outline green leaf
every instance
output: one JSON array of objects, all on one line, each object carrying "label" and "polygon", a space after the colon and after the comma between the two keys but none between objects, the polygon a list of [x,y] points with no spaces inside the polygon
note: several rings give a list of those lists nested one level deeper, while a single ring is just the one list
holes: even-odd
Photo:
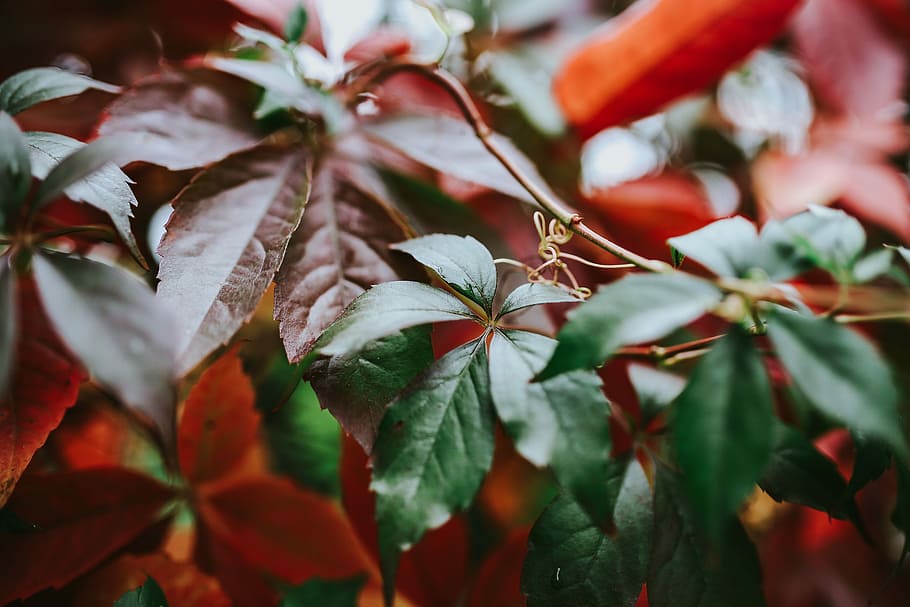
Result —
[{"label": "green leaf", "polygon": [[852,269],[852,281],[859,284],[865,283],[875,279],[888,273],[891,268],[895,251],[886,248],[874,252],[858,260],[854,265]]},{"label": "green leaf", "polygon": [[544,379],[575,369],[591,368],[606,361],[620,346],[656,340],[699,318],[721,301],[722,293],[710,283],[679,273],[666,274],[634,274],[601,288],[591,299],[568,314],[568,321],[558,333],[559,347],[538,379]]},{"label": "green leaf", "polygon": [[295,43],[302,37],[307,25],[308,19],[308,14],[304,4],[297,4],[291,11],[285,24],[284,32],[285,38],[288,42]]},{"label": "green leaf", "polygon": [[[131,228],[132,207],[138,204],[130,185],[133,181],[114,164],[107,164],[87,177],[68,186],[63,190],[67,197],[76,202],[85,202],[108,214],[115,228],[130,251],[137,259],[143,260]],[[29,147],[32,172],[39,179],[46,179],[50,173],[60,162],[73,153],[84,148],[85,144],[75,139],[54,133],[42,132],[29,132],[24,135]]]},{"label": "green leaf", "polygon": [[629,378],[638,399],[642,416],[642,425],[646,426],[675,400],[686,386],[685,378],[672,373],[641,364],[633,363],[628,368]]},{"label": "green leaf", "polygon": [[265,377],[257,386],[256,403],[262,417],[262,423],[273,465],[277,471],[292,478],[302,486],[326,495],[336,497],[340,494],[339,479],[339,467],[341,448],[341,431],[338,424],[329,412],[323,410],[310,384],[300,381],[300,366],[289,364],[283,353],[276,356]]},{"label": "green leaf", "polygon": [[36,104],[51,100],[80,94],[86,90],[93,89],[115,94],[121,91],[120,87],[98,81],[82,75],[51,67],[44,67],[26,70],[13,75],[0,85],[0,109],[12,115],[19,113]]},{"label": "green leaf", "polygon": [[[461,119],[442,115],[428,116],[412,115],[387,118],[364,126],[366,133],[424,165],[457,178],[487,187],[531,204],[536,204],[535,200],[501,163],[486,149],[469,124]],[[494,138],[513,164],[540,189],[554,196],[532,162],[507,139],[497,134],[492,134]]]},{"label": "green leaf", "polygon": [[577,371],[563,374],[541,382],[531,383],[532,377],[543,368],[557,345],[554,339],[523,331],[496,331],[490,346],[490,380],[492,396],[498,415],[520,454],[535,465],[551,467],[557,479],[598,525],[605,526],[610,522],[610,502],[607,498],[611,441],[609,422],[609,404],[602,391],[600,378],[593,371]]},{"label": "green leaf", "polygon": [[396,281],[375,286],[358,297],[338,320],[329,327],[317,343],[318,352],[328,356],[347,354],[358,351],[371,341],[392,335],[406,328],[438,322],[476,319],[476,314],[461,301],[449,293],[421,283],[406,281]]},{"label": "green leaf", "polygon": [[333,580],[329,581],[316,578],[310,580],[304,584],[289,591],[278,607],[358,607],[358,598],[367,580],[366,575],[353,578],[342,580]]},{"label": "green leaf", "polygon": [[779,224],[779,230],[772,230],[767,237],[763,233],[763,238],[778,247],[782,246],[781,239],[790,244],[796,252],[816,266],[828,271],[839,279],[849,278],[849,272],[866,246],[866,236],[862,225],[854,218],[840,210],[817,206],[813,206],[807,211],[789,218]]},{"label": "green leaf", "polygon": [[306,371],[305,377],[310,380],[322,406],[328,409],[346,431],[354,437],[367,453],[371,452],[382,419],[389,404],[416,376],[433,362],[434,358],[429,326],[411,328],[368,344],[358,352],[317,360]]},{"label": "green leaf", "polygon": [[870,342],[855,332],[829,319],[804,315],[776,306],[768,316],[768,333],[778,356],[795,384],[817,410],[842,423],[852,430],[868,437],[882,439],[904,462],[909,458],[897,408],[898,392],[888,366]]},{"label": "green leaf", "polygon": [[10,265],[11,261],[10,257],[5,256],[0,259],[0,399],[5,399],[15,361],[15,351],[19,330],[18,319],[16,273]]},{"label": "green leaf", "polygon": [[910,264],[910,249],[902,246],[894,247],[893,246],[893,250],[896,250],[898,254],[902,257],[907,264]]},{"label": "green leaf", "polygon": [[717,342],[695,368],[685,389],[676,401],[673,422],[673,436],[678,461],[684,473],[683,478],[700,524],[716,538],[743,501],[752,491],[768,460],[772,444],[771,427],[774,419],[771,387],[761,356],[754,347],[752,335],[738,325],[732,325],[727,336]]},{"label": "green leaf", "polygon": [[754,224],[745,218],[739,216],[720,220],[689,234],[669,239],[668,243],[672,249],[697,262],[717,275],[723,277],[743,277],[756,263],[755,251],[758,241],[758,234]]},{"label": "green leaf", "polygon": [[647,582],[649,605],[655,607],[765,607],[765,602],[761,587],[761,570],[755,548],[750,542],[738,520],[728,521],[722,541],[713,546],[705,545],[698,534],[691,506],[687,501],[677,476],[663,465],[657,463],[654,500],[654,532]]},{"label": "green leaf", "polygon": [[901,531],[904,533],[904,543],[901,551],[900,564],[902,565],[908,554],[910,554],[910,471],[904,463],[896,462],[895,468],[897,481],[897,498],[891,518],[892,523]]},{"label": "green leaf", "polygon": [[393,245],[392,248],[407,253],[432,270],[445,282],[458,292],[481,306],[488,315],[492,315],[492,306],[497,284],[497,272],[490,252],[478,241],[471,236],[463,237],[447,234],[433,234]]},{"label": "green leaf", "polygon": [[0,196],[2,196],[2,206],[0,206],[0,230],[8,232],[13,228],[12,223],[17,217],[22,202],[28,193],[31,186],[32,176],[28,148],[23,134],[13,119],[6,112],[0,112]]},{"label": "green leaf", "polygon": [[139,587],[129,591],[123,595],[114,603],[114,607],[168,607],[167,600],[163,591],[156,581],[152,577],[147,576],[145,583]]},{"label": "green leaf", "polygon": [[848,487],[849,494],[854,495],[864,487],[882,476],[891,465],[891,453],[885,446],[876,441],[854,433],[853,438],[855,449],[854,465]]},{"label": "green leaf", "polygon": [[772,429],[774,442],[772,454],[759,482],[759,486],[776,501],[795,503],[828,513],[832,517],[842,519],[852,517],[856,508],[847,492],[847,486],[835,463],[816,449],[803,433],[775,419]]},{"label": "green leaf", "polygon": [[162,258],[158,274],[160,281],[157,295],[173,309],[179,310],[178,369],[181,375],[190,371],[204,358],[229,340],[252,315],[282,262],[291,236],[299,226],[309,194],[312,162],[311,154],[305,148],[276,144],[262,146],[238,153],[197,175],[173,202],[174,208],[158,250]]},{"label": "green leaf", "polygon": [[136,159],[143,142],[141,136],[133,135],[117,135],[96,140],[82,147],[67,156],[49,172],[35,195],[32,211],[36,212],[63,194],[67,189],[103,169],[109,174],[111,169],[110,165],[124,165]]},{"label": "green leaf", "polygon": [[391,598],[399,554],[413,545],[428,531],[444,524],[454,512],[468,508],[491,465],[494,445],[494,424],[484,340],[477,340],[457,348],[436,361],[427,372],[392,404],[382,421],[373,454],[374,467],[371,488],[376,494],[376,518],[379,528],[380,561],[387,598]]},{"label": "green leaf", "polygon": [[54,254],[39,253],[33,257],[33,266],[39,294],[45,309],[55,329],[67,346],[81,361],[99,384],[107,388],[125,404],[139,411],[157,425],[166,442],[170,443],[174,437],[175,378],[174,321],[147,286],[125,271],[97,262]]},{"label": "green leaf", "polygon": [[544,304],[571,303],[580,303],[578,298],[555,286],[541,283],[526,283],[518,287],[507,296],[498,314],[497,319],[532,306]]},{"label": "green leaf", "polygon": [[616,532],[609,536],[590,521],[583,508],[564,495],[558,496],[547,508],[535,524],[529,537],[528,550],[522,573],[522,591],[528,596],[528,607],[548,607],[557,605],[595,607],[630,607],[636,603],[647,573],[653,522],[650,487],[641,466],[634,460],[624,466],[619,477],[621,488],[615,501]]}]

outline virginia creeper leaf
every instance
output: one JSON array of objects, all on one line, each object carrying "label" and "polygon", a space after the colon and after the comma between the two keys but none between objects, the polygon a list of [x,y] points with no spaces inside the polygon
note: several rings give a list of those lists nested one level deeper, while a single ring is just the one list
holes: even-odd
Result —
[{"label": "virginia creeper leaf", "polygon": [[865,247],[867,235],[859,221],[840,210],[825,207],[813,206],[808,211],[791,217],[778,224],[778,228],[765,229],[762,234],[762,239],[774,244],[778,248],[782,247],[781,240],[790,245],[796,253],[818,267],[825,269],[840,279],[849,279],[849,271],[854,265]]},{"label": "virginia creeper leaf", "polygon": [[620,346],[658,339],[700,317],[721,301],[722,293],[709,283],[685,275],[675,274],[631,275],[600,289],[591,299],[568,314],[568,321],[558,333],[559,344],[553,356],[537,379],[545,379],[570,370],[594,367],[608,359]]},{"label": "virginia creeper leaf", "polygon": [[694,260],[717,275],[724,277],[741,277],[756,264],[755,248],[758,241],[758,233],[753,223],[745,218],[739,216],[720,220],[692,233],[670,239],[668,243],[673,249]]},{"label": "virginia creeper leaf", "polygon": [[[306,85],[286,66],[266,61],[217,57],[212,57],[205,62],[214,69],[242,78],[265,89],[266,95],[270,95],[278,108],[292,107],[306,114],[318,113],[322,105],[321,95],[317,90]],[[256,113],[260,115],[267,115],[267,111],[260,105]]]},{"label": "virginia creeper leaf", "polygon": [[12,115],[17,114],[36,104],[59,98],[77,95],[91,89],[117,94],[121,91],[119,87],[98,81],[83,75],[52,67],[43,67],[25,70],[10,77],[0,85],[0,109]]},{"label": "virginia creeper leaf", "polygon": [[256,144],[260,138],[250,109],[243,101],[245,95],[230,78],[205,70],[183,72],[166,72],[143,81],[120,97],[108,107],[108,117],[100,127],[100,135],[107,136],[118,134],[137,134],[143,136],[143,144],[136,160],[143,160],[176,171],[205,166]]},{"label": "virginia creeper leaf", "polygon": [[374,567],[359,543],[350,525],[336,504],[328,498],[297,488],[289,480],[268,476],[254,476],[237,479],[226,485],[222,484],[205,493],[204,498],[200,500],[199,515],[217,543],[238,553],[255,569],[262,570],[288,583],[299,584],[314,576],[333,578],[355,576]]},{"label": "virginia creeper leaf", "polygon": [[382,421],[374,449],[374,464],[371,488],[376,494],[376,517],[379,527],[380,562],[387,599],[391,598],[400,553],[416,543],[426,532],[444,524],[453,512],[465,509],[471,502],[492,462],[494,442],[494,425],[485,347],[483,341],[474,341],[453,350],[435,362],[426,373],[392,404]]},{"label": "virginia creeper leaf", "polygon": [[79,387],[84,375],[60,342],[41,306],[32,279],[17,280],[16,312],[18,335],[14,344],[16,365],[10,380],[9,390],[0,397],[0,487],[0,508],[7,501],[21,475],[38,449],[43,445],[48,436],[60,423],[66,410],[76,402]]},{"label": "virginia creeper leaf", "polygon": [[328,409],[346,431],[354,437],[367,453],[371,452],[383,416],[389,403],[422,371],[428,367],[434,359],[429,327],[415,327],[368,344],[359,352],[316,360],[307,371],[305,377],[310,380],[322,406]]},{"label": "virginia creeper leaf", "polygon": [[300,226],[289,243],[285,257],[275,279],[275,317],[280,323],[280,332],[290,361],[297,362],[310,352],[319,335],[333,322],[356,297],[373,285],[405,278],[420,280],[421,274],[415,264],[390,252],[389,245],[406,237],[406,232],[399,220],[385,204],[356,185],[351,174],[353,168],[339,163],[328,163],[319,167],[314,178],[310,200]]},{"label": "virginia creeper leaf", "polygon": [[358,297],[347,309],[344,314],[329,327],[317,346],[320,353],[331,357],[358,351],[371,341],[392,335],[406,328],[437,322],[476,319],[475,313],[461,301],[447,292],[421,283],[406,281],[396,281],[375,286]]},{"label": "virginia creeper leaf", "polygon": [[638,399],[642,417],[642,425],[646,425],[658,415],[677,398],[686,386],[686,379],[676,374],[640,364],[634,363],[629,365],[628,373],[630,381]]},{"label": "virginia creeper leaf", "polygon": [[563,303],[578,303],[580,300],[561,289],[551,285],[540,283],[528,283],[519,286],[507,296],[500,309],[497,318],[537,305]]},{"label": "virginia creeper leaf", "polygon": [[339,477],[342,432],[338,422],[330,413],[321,407],[318,397],[309,383],[301,381],[301,366],[288,364],[285,354],[281,352],[275,355],[267,373],[257,384],[256,405],[262,416],[262,423],[273,469],[295,480],[302,487],[329,496],[338,496],[340,488]]},{"label": "virginia creeper leaf", "polygon": [[329,581],[318,579],[310,580],[303,585],[289,591],[278,607],[311,607],[317,605],[321,607],[358,607],[358,598],[366,581],[365,577],[361,576],[345,580]]},{"label": "virginia creeper leaf", "polygon": [[179,310],[178,369],[183,376],[220,345],[227,343],[252,314],[282,261],[289,239],[299,224],[309,192],[311,158],[307,150],[271,145],[240,152],[198,175],[174,200],[174,210],[159,248],[162,260],[158,276],[161,281],[157,295],[175,310]]},{"label": "virginia creeper leaf", "polygon": [[854,495],[865,486],[881,477],[891,465],[891,452],[877,441],[868,439],[862,435],[854,434],[853,439],[856,453],[852,472],[848,486],[848,491]]},{"label": "virginia creeper leaf", "polygon": [[284,32],[285,38],[288,42],[295,43],[302,37],[308,21],[308,14],[306,9],[302,3],[299,3],[291,12],[286,22]]},{"label": "virginia creeper leaf", "polygon": [[114,603],[114,607],[168,607],[168,603],[163,591],[156,581],[149,575],[143,585],[128,592],[122,596]]},{"label": "virginia creeper leaf", "polygon": [[555,339],[523,331],[496,331],[490,346],[490,389],[497,413],[520,454],[537,466],[550,466],[559,482],[597,525],[604,526],[609,523],[611,515],[608,490],[611,437],[608,421],[609,404],[603,393],[601,379],[593,371],[573,371],[541,382],[531,383],[532,378],[543,368],[556,346]]},{"label": "virginia creeper leaf", "polygon": [[[115,137],[101,138],[81,147],[67,156],[50,170],[37,192],[32,206],[32,210],[39,210],[74,186],[80,186],[81,182],[103,169],[109,173],[113,165],[124,165],[136,159],[137,149],[141,149],[145,144],[140,135],[120,135]],[[128,221],[128,215],[120,221]]]},{"label": "virginia creeper leaf", "polygon": [[775,500],[799,504],[825,512],[833,517],[841,519],[855,516],[856,507],[847,491],[847,486],[835,463],[817,450],[811,442],[799,431],[776,420],[772,425],[774,444],[771,457],[759,481],[759,486]]},{"label": "virginia creeper leaf", "polygon": [[97,262],[54,254],[41,253],[32,258],[38,290],[45,309],[55,329],[67,346],[81,361],[99,384],[109,389],[127,405],[147,416],[157,427],[167,444],[172,444],[174,439],[175,363],[173,319],[155,298],[151,290],[125,271]]},{"label": "virginia creeper leaf", "polygon": [[622,466],[618,479],[621,486],[615,499],[614,518],[617,530],[610,536],[589,519],[584,509],[565,495],[558,496],[547,508],[535,524],[528,541],[528,551],[522,574],[522,590],[527,595],[529,607],[545,607],[555,605],[583,605],[591,607],[632,607],[637,601],[647,574],[654,517],[651,508],[651,488],[639,463],[635,460]]},{"label": "virginia creeper leaf", "polygon": [[888,273],[892,266],[894,255],[894,251],[890,249],[880,249],[869,254],[857,260],[852,269],[852,281],[860,284],[869,282]]},{"label": "virginia creeper leaf", "polygon": [[10,383],[10,379],[16,360],[16,351],[19,329],[17,302],[17,281],[15,272],[10,266],[10,259],[5,257],[0,262],[0,399],[5,399]]},{"label": "virginia creeper leaf", "polygon": [[634,5],[597,32],[569,57],[556,77],[554,88],[557,98],[570,122],[579,126],[585,135],[592,135],[607,127],[624,123],[656,112],[669,102],[710,85],[754,49],[768,42],[780,31],[799,0],[768,0],[744,2],[740,0],[704,0],[695,7],[687,0],[653,0]]},{"label": "virginia creeper leaf", "polygon": [[739,607],[765,607],[765,602],[761,588],[761,572],[755,548],[746,535],[738,520],[729,521],[722,541],[709,546],[703,543],[698,533],[691,506],[687,501],[678,477],[662,464],[657,464],[654,499],[654,530],[647,583],[649,604],[653,607],[728,607],[735,604]]},{"label": "virginia creeper leaf", "polygon": [[898,413],[898,395],[894,380],[886,363],[872,345],[857,333],[829,319],[807,316],[781,308],[775,308],[768,318],[768,332],[777,354],[796,385],[816,409],[857,432],[881,440],[891,448],[896,455],[906,462],[909,456]]},{"label": "virginia creeper leaf", "polygon": [[471,236],[462,237],[449,234],[432,234],[393,245],[392,248],[409,254],[422,264],[428,267],[458,292],[481,306],[488,315],[492,315],[492,308],[497,282],[497,273],[491,254],[483,245]]},{"label": "virginia creeper leaf", "polygon": [[[430,116],[411,115],[387,118],[364,127],[368,134],[424,165],[457,178],[487,187],[531,204],[536,204],[532,196],[484,146],[469,125],[463,120],[442,115]],[[507,139],[497,134],[493,134],[500,147],[506,150],[510,160],[520,168],[521,172],[532,180],[537,187],[552,195],[548,187],[530,160],[525,156]]]},{"label": "virginia creeper leaf", "polygon": [[[132,207],[139,204],[129,184],[134,183],[115,164],[107,164],[95,172],[65,188],[64,192],[68,198],[76,202],[85,202],[103,211],[109,215],[116,230],[133,255],[141,261],[142,257],[129,223],[132,216]],[[29,148],[32,174],[39,179],[46,179],[52,170],[64,159],[76,151],[84,148],[85,144],[75,139],[54,133],[42,132],[27,132],[25,136]]]},{"label": "virginia creeper leaf", "polygon": [[727,336],[717,342],[695,368],[685,389],[676,400],[673,423],[673,435],[678,462],[683,471],[683,480],[699,523],[716,538],[722,531],[744,499],[751,493],[769,458],[772,445],[773,401],[770,383],[761,356],[753,345],[751,335],[739,325],[732,325]]},{"label": "virginia creeper leaf", "polygon": [[148,477],[123,469],[112,468],[61,472],[48,475],[31,475],[22,480],[7,506],[17,516],[36,528],[30,533],[0,533],[0,540],[6,554],[16,558],[4,558],[4,573],[0,577],[0,602],[5,604],[18,598],[25,598],[45,588],[60,588],[97,565],[124,546],[159,519],[162,508],[174,496],[171,490]]},{"label": "virginia creeper leaf", "polygon": [[215,480],[226,475],[232,471],[256,442],[260,419],[254,407],[255,395],[251,382],[243,370],[242,363],[235,348],[222,356],[204,372],[187,397],[180,420],[178,435],[178,451],[180,468],[183,475],[189,482],[196,484]]},{"label": "virginia creeper leaf", "polygon": [[22,202],[28,193],[31,186],[32,176],[28,148],[23,134],[17,125],[7,113],[0,111],[0,193],[3,199],[0,209],[0,229],[6,231],[12,228],[11,222],[15,220]]}]

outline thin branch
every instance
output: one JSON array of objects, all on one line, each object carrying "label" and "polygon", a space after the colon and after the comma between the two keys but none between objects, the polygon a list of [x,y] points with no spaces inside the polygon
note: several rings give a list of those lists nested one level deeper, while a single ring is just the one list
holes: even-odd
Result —
[{"label": "thin branch", "polygon": [[673,267],[664,262],[643,257],[606,238],[584,224],[582,216],[564,203],[535,184],[509,157],[508,152],[494,136],[493,132],[483,119],[470,94],[456,77],[436,65],[428,65],[405,60],[398,60],[384,64],[377,73],[367,75],[360,81],[353,83],[355,91],[363,90],[373,83],[380,82],[399,72],[408,71],[417,73],[432,80],[443,88],[457,104],[462,114],[484,146],[520,184],[539,205],[555,217],[570,230],[620,259],[646,271],[658,273],[673,271]]},{"label": "thin branch", "polygon": [[695,340],[672,346],[663,347],[659,346],[630,347],[620,348],[614,356],[630,358],[643,358],[660,362],[677,355],[694,350],[700,350],[709,345],[723,338],[726,334],[722,334]]},{"label": "thin branch", "polygon": [[892,312],[862,315],[852,315],[842,314],[834,316],[834,320],[841,324],[849,324],[869,322],[892,321],[910,321],[910,312],[904,311]]}]

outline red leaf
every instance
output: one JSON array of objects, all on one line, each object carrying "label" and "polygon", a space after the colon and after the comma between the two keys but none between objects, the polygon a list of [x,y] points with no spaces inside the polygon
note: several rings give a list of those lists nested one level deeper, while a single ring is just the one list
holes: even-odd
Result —
[{"label": "red leaf", "polygon": [[244,372],[236,348],[223,356],[205,371],[188,396],[181,418],[178,435],[178,450],[180,467],[183,474],[191,483],[198,484],[216,479],[230,473],[243,458],[251,447],[256,444],[260,418],[254,407],[255,393],[251,382]]},{"label": "red leaf", "polygon": [[555,93],[569,120],[589,136],[609,126],[620,124],[654,113],[669,102],[710,85],[732,66],[744,58],[754,49],[772,40],[782,28],[798,0],[642,0],[611,21],[570,57],[555,78]]},{"label": "red leaf", "polygon": [[710,205],[702,188],[696,181],[680,174],[666,173],[652,177],[648,177],[596,192],[588,197],[587,209],[593,217],[606,227],[608,232],[614,225],[622,236],[620,240],[623,245],[645,255],[666,259],[669,251],[665,240],[699,229],[717,218]]},{"label": "red leaf", "polygon": [[512,532],[484,562],[479,571],[470,593],[468,603],[468,607],[524,607],[526,600],[520,589],[521,572],[527,549],[529,527]]},{"label": "red leaf", "polygon": [[11,381],[10,396],[0,406],[0,508],[7,501],[16,483],[37,449],[44,444],[50,432],[59,425],[67,408],[75,404],[83,374],[61,344],[51,327],[38,301],[33,280],[20,280],[18,285],[19,313],[19,335],[16,357],[16,366]]},{"label": "red leaf", "polygon": [[825,205],[838,202],[859,218],[886,228],[905,241],[910,240],[910,193],[905,178],[890,166],[872,161],[855,159],[821,150],[802,156],[789,156],[768,151],[753,164],[753,179],[761,215],[766,219],[787,217],[804,210],[811,204]]},{"label": "red leaf", "polygon": [[122,469],[113,468],[30,476],[22,481],[8,503],[8,509],[26,524],[35,525],[36,531],[21,533],[0,533],[3,556],[0,560],[0,604],[27,597],[45,588],[59,588],[81,575],[127,544],[158,519],[162,508],[174,495],[170,489],[145,476]]},{"label": "red leaf", "polygon": [[907,73],[907,60],[902,48],[890,38],[876,21],[865,0],[809,0],[793,21],[794,41],[800,58],[818,95],[832,109],[859,117],[881,117],[882,112],[902,111],[900,104]]},{"label": "red leaf", "polygon": [[258,476],[239,479],[227,485],[201,492],[199,503],[199,514],[215,542],[238,553],[255,568],[293,584],[298,584],[313,576],[336,579],[365,573],[375,575],[376,569],[358,540],[352,528],[338,507],[325,497],[299,489],[288,480],[269,476]]}]

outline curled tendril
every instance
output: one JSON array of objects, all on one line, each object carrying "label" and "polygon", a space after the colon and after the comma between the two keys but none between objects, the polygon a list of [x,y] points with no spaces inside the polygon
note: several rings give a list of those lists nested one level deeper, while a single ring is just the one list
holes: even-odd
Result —
[{"label": "curled tendril", "polygon": [[[539,236],[538,253],[543,263],[535,267],[510,259],[496,259],[495,263],[512,265],[523,269],[527,274],[529,282],[549,284],[563,289],[582,300],[589,298],[592,294],[592,289],[579,284],[578,280],[564,260],[569,260],[600,269],[620,269],[633,268],[634,264],[599,264],[575,255],[562,252],[560,246],[568,243],[574,234],[564,225],[554,218],[548,222],[542,212],[536,211],[533,216],[534,225]],[[563,273],[569,282],[567,284],[561,280]],[[547,270],[551,270],[549,278],[543,272]]]}]

